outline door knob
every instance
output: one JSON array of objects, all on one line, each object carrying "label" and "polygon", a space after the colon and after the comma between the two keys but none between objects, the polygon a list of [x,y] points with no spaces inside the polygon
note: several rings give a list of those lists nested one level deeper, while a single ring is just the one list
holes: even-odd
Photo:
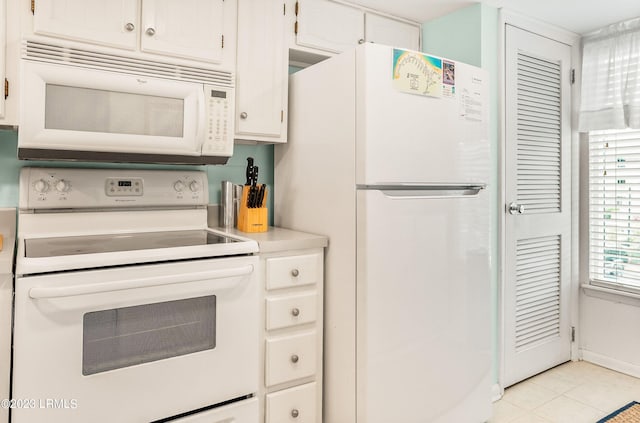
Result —
[{"label": "door knob", "polygon": [[154,36],[156,32],[154,28],[150,27],[145,31],[148,36]]},{"label": "door knob", "polygon": [[514,203],[510,203],[508,207],[508,209],[509,213],[513,215],[518,214],[523,214],[525,210],[525,206],[521,204]]}]

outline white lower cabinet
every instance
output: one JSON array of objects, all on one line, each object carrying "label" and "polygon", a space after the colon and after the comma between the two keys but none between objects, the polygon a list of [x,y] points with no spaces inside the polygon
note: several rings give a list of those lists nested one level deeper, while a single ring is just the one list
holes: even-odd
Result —
[{"label": "white lower cabinet", "polygon": [[289,381],[309,376],[313,376],[316,372],[316,332],[311,332],[274,338],[268,338],[266,342],[266,354],[265,385],[270,386]]},{"label": "white lower cabinet", "polygon": [[277,296],[266,298],[266,329],[269,330],[283,328],[302,324],[315,322],[317,318],[317,296],[316,291],[312,292],[294,295]]},{"label": "white lower cabinet", "polygon": [[310,383],[279,391],[266,396],[266,417],[265,422],[270,423],[312,423],[320,421],[317,410],[320,405],[316,402],[317,394],[316,382]]},{"label": "white lower cabinet", "polygon": [[262,334],[263,356],[263,381],[259,395],[263,403],[262,412],[264,417],[260,421],[266,423],[322,423],[322,415],[323,277],[323,249],[316,248],[261,254],[262,273],[264,280],[262,305],[264,318]]}]

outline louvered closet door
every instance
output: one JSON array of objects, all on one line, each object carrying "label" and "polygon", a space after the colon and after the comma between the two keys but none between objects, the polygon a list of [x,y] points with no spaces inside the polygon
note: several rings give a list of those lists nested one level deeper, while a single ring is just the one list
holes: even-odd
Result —
[{"label": "louvered closet door", "polygon": [[505,135],[506,139],[505,158],[505,241],[504,353],[505,387],[570,359],[570,323],[569,319],[571,222],[570,101],[570,46],[506,25],[505,104],[506,108]]}]

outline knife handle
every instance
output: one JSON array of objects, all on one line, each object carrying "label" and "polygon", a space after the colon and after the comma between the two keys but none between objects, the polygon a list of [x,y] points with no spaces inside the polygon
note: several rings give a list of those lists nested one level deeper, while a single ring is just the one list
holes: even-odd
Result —
[{"label": "knife handle", "polygon": [[247,165],[245,174],[246,176],[246,181],[245,185],[251,185],[252,183],[253,174],[254,170],[254,165],[253,167],[254,159],[251,157],[247,157]]},{"label": "knife handle", "polygon": [[264,200],[265,196],[266,186],[265,184],[261,184],[260,186],[258,200],[258,207],[263,207]]}]

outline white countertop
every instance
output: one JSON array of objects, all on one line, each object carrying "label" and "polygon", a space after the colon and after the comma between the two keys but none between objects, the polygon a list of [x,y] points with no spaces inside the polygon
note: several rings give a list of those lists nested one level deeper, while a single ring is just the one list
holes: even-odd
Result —
[{"label": "white countertop", "polygon": [[3,237],[3,242],[2,249],[0,252],[0,274],[12,274],[13,272],[14,253],[16,230],[16,208],[0,208],[0,233]]},{"label": "white countertop", "polygon": [[326,236],[301,232],[283,228],[275,227],[269,227],[267,232],[255,233],[242,232],[235,228],[225,229],[219,227],[217,221],[217,206],[210,206],[208,223],[210,228],[223,231],[232,235],[236,235],[254,240],[258,242],[260,253],[266,253],[290,250],[317,248],[323,248],[328,246],[329,239]]},{"label": "white countertop", "polygon": [[[269,227],[267,232],[255,233],[249,233],[240,231],[234,228],[224,230],[225,232],[254,240],[258,243],[260,253],[265,253],[292,250],[316,248],[325,248],[328,244],[328,238],[325,236],[306,233],[277,227]],[[222,228],[214,227],[218,230],[222,230]]]}]

